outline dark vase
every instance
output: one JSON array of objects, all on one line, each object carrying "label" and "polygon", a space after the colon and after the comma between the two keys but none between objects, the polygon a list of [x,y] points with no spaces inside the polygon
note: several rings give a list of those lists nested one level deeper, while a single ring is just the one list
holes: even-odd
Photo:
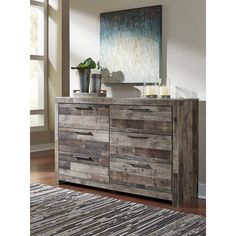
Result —
[{"label": "dark vase", "polygon": [[80,92],[83,93],[88,93],[89,91],[90,75],[91,70],[89,69],[78,69],[80,82]]},{"label": "dark vase", "polygon": [[100,74],[92,74],[91,77],[91,92],[95,93],[101,90],[101,85],[102,75]]}]

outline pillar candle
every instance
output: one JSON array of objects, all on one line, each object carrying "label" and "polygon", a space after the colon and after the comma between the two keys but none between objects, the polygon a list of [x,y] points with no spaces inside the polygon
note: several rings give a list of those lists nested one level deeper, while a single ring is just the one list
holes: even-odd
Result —
[{"label": "pillar candle", "polygon": [[169,95],[168,87],[166,86],[161,86],[160,89],[160,95],[163,96]]},{"label": "pillar candle", "polygon": [[155,86],[147,86],[146,89],[146,95],[150,95],[148,96],[152,95],[156,95],[156,91]]}]

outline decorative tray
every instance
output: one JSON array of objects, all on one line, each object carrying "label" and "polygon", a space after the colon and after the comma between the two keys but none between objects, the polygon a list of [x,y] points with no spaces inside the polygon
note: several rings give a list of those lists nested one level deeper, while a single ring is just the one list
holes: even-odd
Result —
[{"label": "decorative tray", "polygon": [[106,90],[100,90],[95,93],[92,92],[88,93],[82,93],[78,90],[73,90],[73,96],[76,97],[106,97]]}]

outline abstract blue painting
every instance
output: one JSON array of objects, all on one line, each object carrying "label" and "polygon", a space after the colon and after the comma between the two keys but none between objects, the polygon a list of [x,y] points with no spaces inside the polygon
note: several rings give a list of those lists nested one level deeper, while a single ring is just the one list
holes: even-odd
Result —
[{"label": "abstract blue painting", "polygon": [[154,6],[102,13],[100,15],[100,61],[101,65],[104,69],[103,74],[104,83],[143,83],[144,80],[149,81],[156,81],[161,75],[161,61],[162,55],[161,51],[162,45],[162,5]]}]

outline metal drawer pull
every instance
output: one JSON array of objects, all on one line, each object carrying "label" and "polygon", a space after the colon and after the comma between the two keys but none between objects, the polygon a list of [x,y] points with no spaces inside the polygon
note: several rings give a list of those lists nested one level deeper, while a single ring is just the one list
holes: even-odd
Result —
[{"label": "metal drawer pull", "polygon": [[90,157],[86,157],[82,156],[72,155],[72,157],[80,160],[93,161],[94,161],[94,159]]},{"label": "metal drawer pull", "polygon": [[148,139],[150,137],[144,136],[128,136],[128,138],[137,139]]},{"label": "metal drawer pull", "polygon": [[131,166],[138,168],[140,168],[151,169],[150,165],[146,165],[136,164],[131,164]]},{"label": "metal drawer pull", "polygon": [[75,109],[80,110],[92,110],[94,109],[90,106],[88,107],[74,107]]},{"label": "metal drawer pull", "polygon": [[147,112],[151,112],[151,110],[149,109],[133,108],[127,109],[130,111],[134,111]]},{"label": "metal drawer pull", "polygon": [[91,132],[73,132],[76,134],[80,135],[84,135],[93,136],[93,133]]}]

